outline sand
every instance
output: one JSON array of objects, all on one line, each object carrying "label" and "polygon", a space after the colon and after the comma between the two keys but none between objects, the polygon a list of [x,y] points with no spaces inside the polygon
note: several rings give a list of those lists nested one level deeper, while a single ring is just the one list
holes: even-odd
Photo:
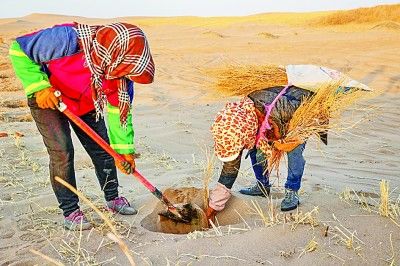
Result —
[{"label": "sand", "polygon": [[[243,159],[240,174],[232,190],[234,197],[225,211],[219,214],[217,228],[211,230],[179,235],[159,233],[154,231],[155,212],[159,206],[157,200],[133,178],[120,174],[120,190],[140,211],[133,217],[119,216],[112,217],[138,265],[190,264],[201,265],[283,265],[331,265],[383,265],[400,263],[400,221],[379,216],[376,212],[379,202],[379,183],[382,178],[388,180],[392,189],[391,199],[399,199],[400,145],[399,137],[400,111],[400,72],[399,33],[396,27],[383,27],[381,21],[374,24],[321,27],[310,26],[306,21],[321,16],[325,13],[295,15],[281,14],[261,15],[242,18],[126,18],[125,20],[140,25],[147,34],[157,68],[156,81],[150,85],[137,85],[134,109],[134,121],[137,149],[142,155],[137,161],[137,168],[160,189],[191,187],[202,189],[202,175],[206,158],[204,149],[212,145],[209,128],[216,113],[230,98],[212,90],[202,69],[218,67],[226,63],[261,64],[317,64],[340,70],[382,92],[375,99],[361,103],[362,107],[373,105],[379,108],[363,122],[344,134],[329,134],[329,146],[323,146],[314,140],[309,141],[305,153],[307,163],[303,180],[299,213],[284,216],[278,208],[286,173],[284,166],[280,177],[271,176],[276,192],[272,201],[259,197],[255,198],[242,196],[236,191],[254,181],[250,163]],[[66,231],[61,227],[62,218],[48,179],[48,157],[40,135],[30,117],[21,85],[14,76],[7,58],[7,45],[13,37],[46,26],[72,21],[102,23],[113,21],[51,15],[35,14],[23,18],[0,20],[0,34],[5,44],[0,44],[0,131],[9,135],[0,138],[0,265],[31,265],[44,263],[42,258],[30,253],[29,249],[35,249],[50,257],[67,264],[117,264],[127,265],[128,261],[118,246],[106,236],[107,226],[84,204],[83,210],[96,225],[94,230],[80,234]],[[104,202],[90,160],[74,135],[77,183],[81,191],[100,207]],[[347,189],[367,192],[369,205],[358,204],[353,200],[340,194]],[[217,162],[210,187],[214,187],[222,164]],[[348,117],[363,117],[359,112],[347,112]],[[261,206],[265,220],[254,209],[257,205]],[[318,243],[315,250],[306,246],[313,241]],[[305,217],[305,224],[299,223]]]},{"label": "sand", "polygon": [[[186,234],[197,230],[198,231],[208,228],[207,218],[204,211],[205,209],[203,204],[204,190],[191,187],[186,188],[169,188],[163,191],[163,194],[179,209],[190,203],[190,208],[195,210],[194,215],[189,216],[193,219],[189,223],[181,222],[165,217],[159,214],[166,211],[166,208],[160,201],[152,212],[141,221],[141,225],[145,228],[151,231],[158,232],[176,234]],[[185,207],[189,209],[189,206]]]}]

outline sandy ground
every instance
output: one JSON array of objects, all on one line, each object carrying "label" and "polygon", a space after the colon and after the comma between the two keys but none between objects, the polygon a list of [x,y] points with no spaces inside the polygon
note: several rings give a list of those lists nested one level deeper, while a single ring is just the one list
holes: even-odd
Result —
[{"label": "sandy ground", "polygon": [[[156,80],[152,85],[137,85],[134,109],[134,120],[137,148],[142,156],[137,161],[137,168],[160,189],[171,187],[201,187],[206,155],[205,148],[211,148],[210,125],[216,113],[228,99],[214,91],[208,84],[209,79],[200,70],[228,63],[281,64],[317,64],[340,70],[382,92],[377,98],[361,103],[363,107],[372,105],[378,109],[372,114],[348,112],[345,116],[359,118],[367,115],[368,120],[342,135],[330,134],[328,146],[323,146],[314,141],[309,142],[305,154],[307,162],[301,193],[302,204],[298,212],[286,216],[278,211],[280,193],[275,193],[272,203],[264,198],[241,197],[236,190],[252,183],[254,178],[249,162],[244,160],[239,177],[233,188],[235,198],[224,212],[219,215],[220,227],[212,230],[184,235],[164,234],[147,230],[153,228],[148,221],[157,202],[140,184],[128,176],[120,175],[121,192],[139,209],[139,214],[132,217],[112,217],[138,265],[240,265],[279,265],[283,264],[348,265],[396,265],[400,263],[400,221],[378,216],[377,211],[379,203],[379,183],[381,179],[389,180],[392,192],[391,199],[399,201],[400,142],[398,133],[400,121],[400,74],[399,30],[368,26],[355,29],[350,27],[334,28],[316,28],[288,23],[279,25],[256,19],[247,20],[231,18],[227,23],[214,19],[149,20],[128,18],[128,22],[137,23],[147,34],[157,68]],[[114,264],[127,265],[128,261],[117,245],[106,237],[107,228],[87,206],[82,206],[97,225],[94,230],[82,234],[67,232],[60,226],[62,219],[48,179],[48,157],[40,135],[30,117],[21,85],[14,77],[7,58],[7,45],[13,37],[39,28],[72,20],[97,23],[107,22],[98,20],[57,16],[33,15],[18,19],[0,20],[0,36],[6,44],[1,44],[0,79],[0,131],[10,135],[0,139],[0,265],[31,265],[45,262],[28,250],[35,249],[65,264]],[[103,200],[90,160],[74,135],[78,186],[81,191],[101,207]],[[271,179],[279,192],[284,181],[286,173],[284,167],[279,180],[274,174]],[[258,203],[268,218],[264,223],[253,205]],[[221,168],[217,161],[211,186],[215,184]],[[367,191],[366,198],[358,199],[353,192]],[[359,200],[367,201],[370,205],[358,204]],[[267,210],[272,205],[276,208],[272,213]]]}]

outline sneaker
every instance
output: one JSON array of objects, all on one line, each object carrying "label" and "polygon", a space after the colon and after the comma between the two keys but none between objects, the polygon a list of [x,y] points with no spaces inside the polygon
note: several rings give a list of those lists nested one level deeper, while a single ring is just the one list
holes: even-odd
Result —
[{"label": "sneaker", "polygon": [[88,221],[83,213],[80,209],[78,209],[76,210],[66,217],[64,217],[64,227],[69,230],[75,231],[76,230],[87,230],[92,228],[92,226]]},{"label": "sneaker", "polygon": [[281,205],[281,211],[290,211],[296,209],[300,203],[299,200],[298,191],[295,191],[290,189],[286,189],[285,192],[285,198],[282,200]]},{"label": "sneaker", "polygon": [[257,182],[254,186],[246,188],[239,190],[239,193],[246,195],[255,196],[265,196],[263,197],[269,196],[270,192],[270,187],[267,187],[258,183]]},{"label": "sneaker", "polygon": [[137,214],[137,210],[135,208],[131,207],[128,201],[125,197],[118,197],[110,201],[107,201],[106,205],[108,210],[113,212],[114,213],[118,213],[124,215],[132,215]]}]

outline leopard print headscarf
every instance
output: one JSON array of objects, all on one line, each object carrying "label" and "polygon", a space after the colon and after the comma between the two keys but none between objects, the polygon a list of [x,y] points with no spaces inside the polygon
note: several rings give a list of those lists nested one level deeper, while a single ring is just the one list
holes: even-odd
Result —
[{"label": "leopard print headscarf", "polygon": [[253,101],[249,98],[245,97],[241,101],[229,103],[218,113],[212,126],[211,129],[214,141],[214,148],[216,156],[222,161],[225,162],[231,161],[237,158],[237,157],[243,149],[250,149],[254,147],[258,128],[258,121]]}]

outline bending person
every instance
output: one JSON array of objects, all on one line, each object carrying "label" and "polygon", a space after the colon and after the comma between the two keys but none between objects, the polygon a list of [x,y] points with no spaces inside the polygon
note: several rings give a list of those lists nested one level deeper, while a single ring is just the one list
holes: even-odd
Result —
[{"label": "bending person", "polygon": [[[64,216],[64,226],[68,229],[88,229],[92,227],[78,206],[79,198],[68,189],[55,181],[56,175],[76,188],[76,182],[74,164],[74,148],[72,143],[70,125],[91,158],[95,168],[95,172],[104,194],[107,208],[113,212],[132,216],[137,212],[129,203],[126,198],[119,195],[117,173],[114,159],[90,138],[56,109],[59,100],[54,94],[55,90],[61,91],[62,99],[71,111],[77,115],[113,147],[116,151],[124,156],[126,163],[116,165],[125,174],[133,173],[135,166],[134,134],[132,124],[131,103],[133,99],[133,82],[147,84],[153,81],[155,69],[146,37],[139,27],[125,23],[117,23],[99,26],[92,26],[74,23],[56,26],[16,38],[8,51],[16,74],[23,84],[32,116],[41,135],[48,152],[51,184]],[[107,130],[103,116],[105,109],[107,109],[109,132]]]},{"label": "bending person", "polygon": [[[287,153],[288,171],[285,187],[285,196],[281,203],[281,211],[290,211],[296,209],[300,203],[298,192],[300,188],[306,161],[303,154],[306,144],[294,139],[286,143],[282,143],[282,136],[286,135],[291,118],[304,99],[314,94],[317,87],[327,82],[336,82],[340,79],[347,86],[341,89],[356,88],[363,90],[371,90],[365,85],[350,79],[342,80],[345,76],[340,72],[326,68],[312,65],[291,65],[286,67],[289,84],[294,84],[286,87],[278,86],[264,89],[253,92],[238,102],[228,103],[217,115],[211,129],[214,141],[214,148],[216,156],[223,162],[223,167],[216,187],[210,192],[209,205],[206,213],[208,218],[213,220],[218,211],[222,211],[231,195],[231,189],[238,175],[242,156],[245,150],[249,150],[245,158],[250,157],[257,182],[254,186],[240,190],[241,193],[254,196],[269,195],[270,187],[267,157],[260,149],[256,148],[256,140],[264,121],[269,121],[270,129],[266,130],[264,138],[277,149]],[[327,145],[327,132],[320,132],[320,138]],[[270,108],[270,113],[265,107]]]}]

